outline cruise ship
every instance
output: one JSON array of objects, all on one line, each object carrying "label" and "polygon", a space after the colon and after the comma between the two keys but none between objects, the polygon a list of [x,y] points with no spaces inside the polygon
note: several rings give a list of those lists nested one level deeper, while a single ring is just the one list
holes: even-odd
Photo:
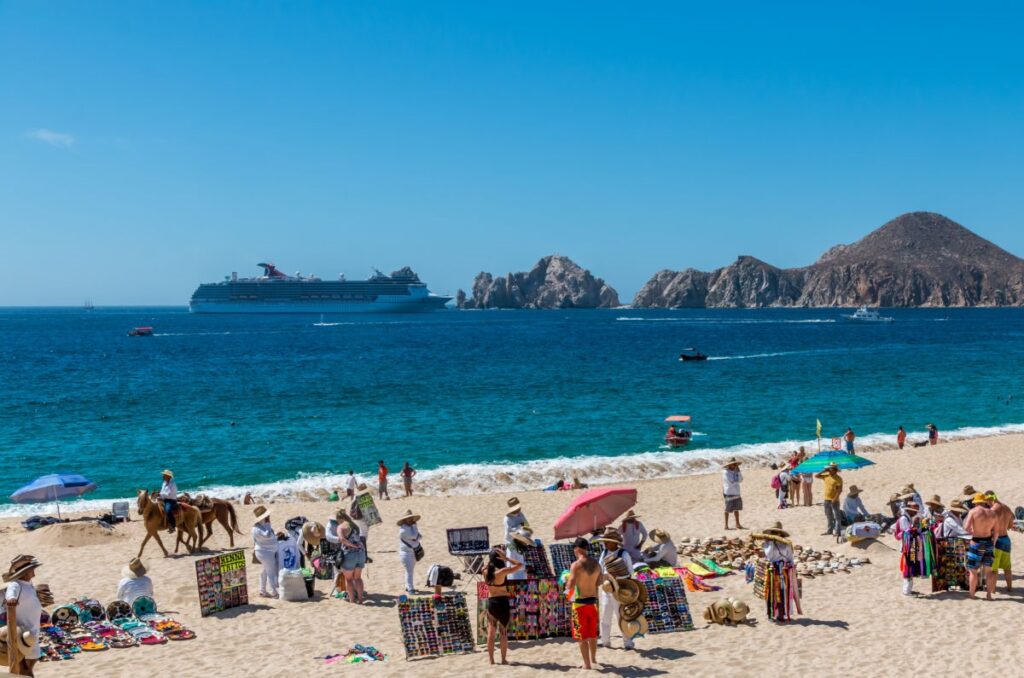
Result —
[{"label": "cruise ship", "polygon": [[201,284],[192,295],[189,306],[192,313],[402,313],[430,311],[443,308],[452,297],[432,294],[408,266],[387,276],[377,271],[368,280],[347,280],[343,274],[336,280],[323,280],[315,276],[288,275],[279,270],[271,263],[259,263],[264,272],[262,276],[251,278],[240,278],[234,272],[222,282]]}]

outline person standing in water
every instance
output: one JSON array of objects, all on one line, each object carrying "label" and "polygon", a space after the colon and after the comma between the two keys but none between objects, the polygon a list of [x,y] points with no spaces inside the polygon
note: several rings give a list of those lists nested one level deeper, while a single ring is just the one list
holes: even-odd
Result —
[{"label": "person standing in water", "polygon": [[896,437],[897,446],[900,450],[904,449],[906,439],[907,435],[904,426],[900,425],[897,432]]},{"label": "person standing in water", "polygon": [[852,428],[848,428],[844,436],[846,452],[850,454],[854,454],[854,443],[856,436]]}]

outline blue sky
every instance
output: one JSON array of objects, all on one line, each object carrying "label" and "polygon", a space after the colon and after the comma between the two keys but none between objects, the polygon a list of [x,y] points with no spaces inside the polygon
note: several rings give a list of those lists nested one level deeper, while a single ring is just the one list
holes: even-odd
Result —
[{"label": "blue sky", "polygon": [[0,228],[5,273],[0,304],[184,304],[198,282],[256,270],[255,262],[270,258],[287,271],[351,276],[411,264],[439,293],[469,286],[477,271],[525,270],[547,252],[568,254],[617,287],[625,301],[659,268],[715,268],[747,253],[784,267],[808,264],[832,244],[853,241],[902,212],[921,209],[942,212],[1020,256],[1024,255],[1022,145],[1024,51],[1018,47],[1022,13],[1014,4],[918,3],[604,3],[38,2],[0,1]]}]

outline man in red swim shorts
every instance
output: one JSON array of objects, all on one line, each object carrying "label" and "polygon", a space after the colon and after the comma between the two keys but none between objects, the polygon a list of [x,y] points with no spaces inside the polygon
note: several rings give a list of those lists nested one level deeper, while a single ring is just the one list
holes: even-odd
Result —
[{"label": "man in red swim shorts", "polygon": [[571,566],[566,587],[566,595],[572,602],[572,637],[578,642],[585,669],[591,669],[596,660],[596,655],[599,619],[598,609],[597,586],[601,571],[599,563],[589,555],[589,542],[581,536],[574,541],[574,553],[577,558]]}]

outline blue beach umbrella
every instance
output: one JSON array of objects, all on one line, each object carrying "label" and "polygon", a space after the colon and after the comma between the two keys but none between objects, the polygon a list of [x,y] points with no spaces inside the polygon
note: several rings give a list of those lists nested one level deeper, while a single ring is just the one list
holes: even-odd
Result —
[{"label": "blue beach umbrella", "polygon": [[97,488],[96,484],[84,476],[77,474],[51,474],[42,476],[14,492],[10,498],[17,503],[40,503],[52,501],[57,503],[58,518],[60,515],[59,500],[63,498],[78,497]]},{"label": "blue beach umbrella", "polygon": [[817,454],[806,460],[793,469],[792,473],[813,474],[823,471],[829,464],[834,463],[842,470],[856,469],[875,464],[874,462],[856,455],[837,451],[825,451]]}]

